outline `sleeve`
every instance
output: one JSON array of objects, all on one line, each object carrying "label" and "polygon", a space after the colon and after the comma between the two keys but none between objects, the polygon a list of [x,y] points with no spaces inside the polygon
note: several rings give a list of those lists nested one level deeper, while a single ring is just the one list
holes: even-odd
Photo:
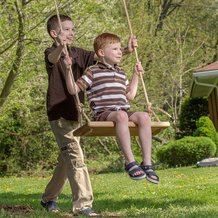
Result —
[{"label": "sleeve", "polygon": [[86,68],[87,68],[92,65],[94,64],[95,60],[94,61],[94,56],[95,52],[93,51],[89,51],[81,48],[73,47],[72,46],[71,52],[71,56],[75,62],[74,63],[76,66],[77,64],[82,74],[85,72]]},{"label": "sleeve", "polygon": [[84,50],[84,63],[86,68],[87,68],[92,65],[94,64],[94,56],[95,52],[91,51]]},{"label": "sleeve", "polygon": [[54,65],[50,62],[49,63],[48,56],[52,51],[54,49],[50,48],[47,48],[44,52],[44,56],[46,67],[46,68],[50,68]]},{"label": "sleeve", "polygon": [[89,69],[87,69],[83,75],[83,76],[79,78],[76,82],[77,86],[79,87],[81,91],[84,91],[92,86],[93,82],[93,74],[91,70]]}]

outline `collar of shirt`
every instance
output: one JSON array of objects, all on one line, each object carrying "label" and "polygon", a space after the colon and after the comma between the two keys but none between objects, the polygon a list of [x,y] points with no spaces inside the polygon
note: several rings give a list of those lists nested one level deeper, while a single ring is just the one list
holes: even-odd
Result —
[{"label": "collar of shirt", "polygon": [[120,71],[123,69],[121,68],[117,65],[112,66],[108,64],[103,63],[99,61],[98,60],[97,65],[100,67],[98,68],[104,69],[108,69],[113,70]]}]

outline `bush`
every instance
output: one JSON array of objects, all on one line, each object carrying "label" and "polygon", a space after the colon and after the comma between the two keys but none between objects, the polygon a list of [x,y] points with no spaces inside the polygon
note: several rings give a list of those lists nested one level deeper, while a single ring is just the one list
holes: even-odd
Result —
[{"label": "bush", "polygon": [[193,133],[196,129],[196,120],[197,120],[202,116],[207,116],[209,112],[208,111],[208,100],[205,98],[186,98],[182,105],[181,110],[181,112],[179,118],[179,131],[176,135],[177,140],[178,139],[181,138],[185,136],[189,136],[193,134]]},{"label": "bush", "polygon": [[218,155],[218,133],[217,133],[212,121],[211,120],[209,117],[203,116],[202,115],[196,122],[197,129],[194,131],[193,136],[202,136],[209,137],[216,145],[216,155]]},{"label": "bush", "polygon": [[49,124],[46,117],[46,114],[43,107],[41,108],[37,108],[33,105],[29,104],[25,104],[24,102],[18,103],[12,102],[7,104],[4,109],[0,116],[0,173],[3,175],[7,174],[18,173],[22,171],[32,171],[39,170],[43,169],[48,170],[52,168],[56,162],[58,150],[53,136],[50,130]]},{"label": "bush", "polygon": [[160,162],[166,164],[170,166],[183,166],[192,165],[197,163],[197,161],[214,156],[214,155],[216,151],[216,146],[215,144],[210,138],[206,137],[184,137],[184,138],[174,141],[172,141],[166,145],[160,147],[157,151],[157,157]]}]

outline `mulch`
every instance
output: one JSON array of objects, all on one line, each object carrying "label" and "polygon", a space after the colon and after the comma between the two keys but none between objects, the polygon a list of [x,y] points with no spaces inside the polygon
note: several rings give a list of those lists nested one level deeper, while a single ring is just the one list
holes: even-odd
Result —
[{"label": "mulch", "polygon": [[27,205],[12,205],[0,204],[0,210],[4,210],[9,212],[18,213],[23,213],[21,214],[25,213],[28,213],[33,211],[33,208],[31,206]]},{"label": "mulch", "polygon": [[[19,214],[26,214],[34,211],[34,210],[31,206],[27,205],[14,205],[0,204],[0,211],[2,210],[13,213],[21,215]],[[61,212],[63,213],[59,213],[60,217],[64,217],[66,218],[73,217],[72,214],[72,212]],[[108,214],[107,217],[119,217],[119,216],[112,214]]]},{"label": "mulch", "polygon": [[[33,207],[32,207],[28,205],[14,205],[0,204],[0,211],[2,210],[12,213],[20,215],[25,214],[27,214],[34,211]],[[58,214],[60,214],[60,217],[72,217],[72,213],[70,212],[63,212]]]}]

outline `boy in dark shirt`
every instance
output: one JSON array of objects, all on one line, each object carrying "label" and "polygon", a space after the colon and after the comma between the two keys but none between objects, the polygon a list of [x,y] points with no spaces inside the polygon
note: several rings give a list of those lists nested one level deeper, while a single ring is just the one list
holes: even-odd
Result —
[{"label": "boy in dark shirt", "polygon": [[[82,75],[86,68],[93,64],[95,59],[97,57],[94,52],[75,47],[70,47],[74,36],[74,27],[71,18],[64,15],[60,15],[61,27],[60,26],[58,16],[55,15],[50,17],[47,23],[47,29],[49,34],[54,40],[54,44],[45,50],[45,60],[48,77],[47,104],[47,113],[50,124],[60,150],[60,154],[58,158],[58,162],[53,175],[44,192],[42,198],[41,205],[49,211],[55,212],[59,210],[56,201],[64,186],[67,178],[69,181],[72,193],[72,210],[74,214],[81,214],[89,216],[98,216],[102,215],[92,210],[93,194],[89,176],[87,168],[84,162],[83,152],[80,146],[80,139],[74,136],[73,132],[78,126],[78,113],[75,101],[73,96],[69,94],[66,86],[65,75],[66,67],[64,61],[66,47],[72,62],[72,71],[74,75],[75,81]],[[129,53],[133,51],[135,46],[137,46],[137,42],[134,37],[130,37],[126,51]],[[84,94],[83,91],[78,95],[82,104],[84,100]]]}]

